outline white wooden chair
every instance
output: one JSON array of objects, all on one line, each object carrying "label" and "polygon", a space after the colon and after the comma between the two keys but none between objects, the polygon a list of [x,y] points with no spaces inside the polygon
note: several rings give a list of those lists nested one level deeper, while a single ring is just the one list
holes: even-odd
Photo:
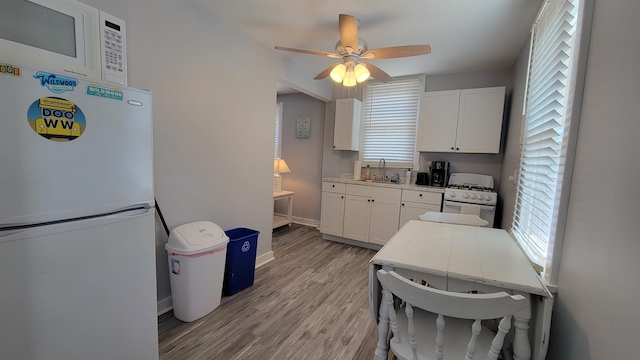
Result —
[{"label": "white wooden chair", "polygon": [[[509,332],[512,316],[521,310],[525,311],[529,303],[526,298],[520,295],[512,296],[504,292],[489,294],[477,294],[457,293],[430,288],[412,282],[392,271],[378,270],[377,276],[382,286],[383,302],[380,306],[379,339],[374,359],[379,360],[388,358],[388,344],[396,357],[403,360],[442,359],[458,360],[481,359],[497,359],[503,346],[505,335]],[[480,320],[500,319],[497,334],[493,334]],[[389,323],[391,325],[392,337],[387,344]]]},{"label": "white wooden chair", "polygon": [[427,212],[419,216],[419,220],[434,222],[456,224],[468,225],[475,226],[487,226],[488,222],[477,215],[467,214],[446,213],[438,212]]}]

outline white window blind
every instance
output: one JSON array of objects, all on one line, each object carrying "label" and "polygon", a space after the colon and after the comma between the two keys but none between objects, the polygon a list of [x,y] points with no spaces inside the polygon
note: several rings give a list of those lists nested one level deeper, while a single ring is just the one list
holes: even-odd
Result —
[{"label": "white window blind", "polygon": [[281,149],[282,117],[282,108],[283,102],[278,102],[280,103],[276,103],[275,116],[275,120],[274,151],[274,159],[280,157],[281,153]]},{"label": "white window blind", "polygon": [[565,177],[570,175],[573,160],[567,161],[567,156],[576,145],[569,140],[570,128],[578,123],[572,124],[572,106],[576,97],[575,68],[578,42],[577,30],[579,6],[578,0],[549,0],[544,4],[532,29],[532,42],[530,54],[522,135],[522,147],[519,176],[514,214],[511,231],[531,260],[539,266],[539,270],[549,271],[549,258],[560,241],[563,233],[566,204],[562,204],[563,192],[568,191],[568,184]]},{"label": "white window blind", "polygon": [[361,161],[377,164],[381,157],[385,159],[387,166],[411,168],[414,162],[415,150],[416,125],[418,120],[420,92],[422,88],[421,78],[411,78],[382,83],[371,82],[366,84],[363,96],[364,119],[363,127]]}]

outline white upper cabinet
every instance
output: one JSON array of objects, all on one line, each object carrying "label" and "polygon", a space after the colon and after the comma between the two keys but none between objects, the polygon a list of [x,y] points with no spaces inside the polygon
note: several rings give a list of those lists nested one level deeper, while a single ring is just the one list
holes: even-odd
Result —
[{"label": "white upper cabinet", "polygon": [[425,92],[421,97],[419,122],[416,149],[422,152],[450,152],[473,153],[499,153],[505,96],[505,87],[492,87],[488,88],[468,89],[447,91]]},{"label": "white upper cabinet", "polygon": [[334,150],[344,150],[359,151],[360,126],[361,108],[361,102],[353,97],[348,99],[336,99],[334,136],[334,142],[333,146]]}]

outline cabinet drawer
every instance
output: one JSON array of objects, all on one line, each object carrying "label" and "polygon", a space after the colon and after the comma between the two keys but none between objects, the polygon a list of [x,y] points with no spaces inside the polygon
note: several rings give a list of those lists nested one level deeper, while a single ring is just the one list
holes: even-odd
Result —
[{"label": "cabinet drawer", "polygon": [[442,199],[442,194],[438,193],[422,191],[410,190],[402,190],[402,201],[406,201],[427,204],[431,204],[440,206]]},{"label": "cabinet drawer", "polygon": [[346,189],[346,184],[342,183],[330,182],[323,182],[322,187],[322,191],[327,192],[344,193]]},{"label": "cabinet drawer", "polygon": [[363,196],[375,198],[381,198],[393,200],[400,200],[401,198],[402,189],[398,189],[382,187],[371,186],[359,185],[348,184],[346,190],[347,194]]}]

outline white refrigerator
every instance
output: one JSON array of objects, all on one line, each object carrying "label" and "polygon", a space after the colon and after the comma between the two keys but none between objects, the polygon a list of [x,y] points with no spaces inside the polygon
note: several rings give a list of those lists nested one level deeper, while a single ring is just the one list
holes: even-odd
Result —
[{"label": "white refrigerator", "polygon": [[4,63],[0,59],[0,359],[158,359],[156,292],[151,96],[149,92],[83,80],[73,74],[61,74]]}]

